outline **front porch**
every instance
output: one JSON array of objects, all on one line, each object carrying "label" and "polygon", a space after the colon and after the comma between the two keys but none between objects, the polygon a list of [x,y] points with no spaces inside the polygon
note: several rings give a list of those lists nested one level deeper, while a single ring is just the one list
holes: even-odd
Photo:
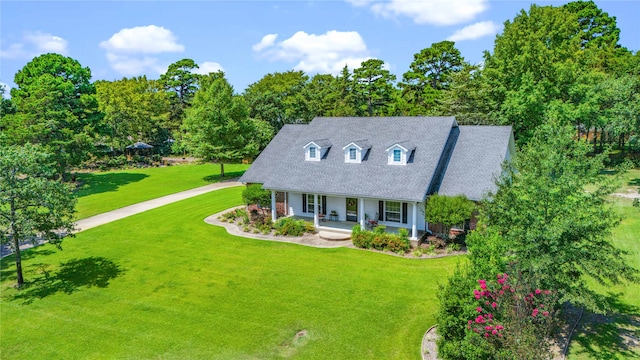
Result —
[{"label": "front porch", "polygon": [[[353,227],[361,224],[351,221],[347,221],[331,220],[328,218],[325,220],[319,222],[319,226],[315,227],[320,231],[323,231],[345,233],[351,233]],[[397,227],[385,225],[385,232],[393,234],[398,234],[398,230],[402,227]],[[293,215],[291,217],[297,220],[303,220],[312,222],[313,218],[303,216]],[[412,241],[416,241],[422,237],[426,232],[422,230],[417,230],[417,239],[412,239]],[[367,230],[373,230],[373,227],[365,226]]]}]

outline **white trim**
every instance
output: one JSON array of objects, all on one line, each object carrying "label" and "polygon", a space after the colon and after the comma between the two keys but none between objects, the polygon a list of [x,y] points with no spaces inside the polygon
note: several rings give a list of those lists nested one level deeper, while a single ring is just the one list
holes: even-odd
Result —
[{"label": "white trim", "polygon": [[274,223],[277,219],[276,199],[276,192],[272,190],[271,193],[271,214],[272,220]]}]

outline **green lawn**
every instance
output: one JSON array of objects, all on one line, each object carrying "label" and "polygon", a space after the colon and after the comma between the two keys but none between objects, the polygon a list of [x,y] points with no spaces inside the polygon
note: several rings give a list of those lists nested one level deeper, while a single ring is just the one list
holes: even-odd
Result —
[{"label": "green lawn", "polygon": [[[355,249],[322,249],[229,236],[223,228],[204,224],[203,217],[240,203],[240,188],[229,188],[182,201],[83,232],[63,243],[64,251],[58,251],[47,245],[25,252],[25,278],[32,286],[19,292],[11,287],[15,281],[13,257],[1,260],[0,334],[2,359],[111,359],[115,358],[210,359],[419,359],[422,334],[435,322],[437,284],[444,283],[461,257],[424,260],[408,259]],[[294,341],[295,334],[305,329],[308,335]]]},{"label": "green lawn", "polygon": [[[83,173],[78,175],[78,179],[84,183],[78,191],[77,220],[133,204],[220,181],[220,166],[216,164],[201,164],[199,165],[184,165],[154,168],[133,169],[98,173]],[[250,165],[225,164],[225,178],[240,176]]]},{"label": "green lawn", "polygon": [[[640,326],[640,284],[626,284],[615,286],[595,286],[601,293],[611,295],[611,303],[616,312],[608,317],[596,316],[588,313],[584,321],[578,329],[570,348],[569,359],[621,359],[640,358]],[[631,206],[632,200],[628,199],[616,198],[615,208],[624,218],[621,224],[615,229],[613,241],[618,247],[629,251],[628,261],[635,269],[640,269],[640,209]],[[640,170],[631,170],[624,175],[621,187],[618,191],[624,193],[630,188],[640,188]]]}]

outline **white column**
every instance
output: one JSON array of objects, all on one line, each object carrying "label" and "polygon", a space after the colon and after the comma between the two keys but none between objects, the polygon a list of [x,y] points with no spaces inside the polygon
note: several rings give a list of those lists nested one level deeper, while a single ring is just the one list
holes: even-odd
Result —
[{"label": "white column", "polygon": [[366,229],[365,222],[365,217],[364,198],[360,198],[359,201],[359,206],[358,211],[359,209],[360,225],[361,229],[364,230]]},{"label": "white column", "polygon": [[412,235],[410,239],[413,240],[418,240],[417,233],[417,204],[419,203],[415,202],[417,203],[413,203],[412,226]]},{"label": "white column", "polygon": [[287,216],[289,214],[288,203],[288,192],[285,192],[284,195],[284,207],[285,211],[284,216]]},{"label": "white column", "polygon": [[319,227],[319,223],[318,208],[318,195],[316,194],[314,194],[314,225],[317,229]]},{"label": "white column", "polygon": [[277,218],[276,201],[276,193],[273,189],[271,192],[271,213],[272,221],[275,222]]}]

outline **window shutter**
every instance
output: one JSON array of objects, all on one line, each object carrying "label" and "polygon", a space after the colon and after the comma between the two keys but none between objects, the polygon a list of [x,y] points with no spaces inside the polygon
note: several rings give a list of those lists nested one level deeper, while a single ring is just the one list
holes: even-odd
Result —
[{"label": "window shutter", "polygon": [[325,215],[327,214],[327,210],[326,209],[327,205],[326,196],[322,196],[322,214]]},{"label": "window shutter", "polygon": [[307,212],[307,194],[303,193],[302,196],[302,212]]},{"label": "window shutter", "polygon": [[408,204],[406,203],[402,203],[402,222],[403,224],[407,224],[407,218],[408,208]]},{"label": "window shutter", "polygon": [[383,201],[379,201],[378,219],[378,221],[384,221],[384,203]]}]

